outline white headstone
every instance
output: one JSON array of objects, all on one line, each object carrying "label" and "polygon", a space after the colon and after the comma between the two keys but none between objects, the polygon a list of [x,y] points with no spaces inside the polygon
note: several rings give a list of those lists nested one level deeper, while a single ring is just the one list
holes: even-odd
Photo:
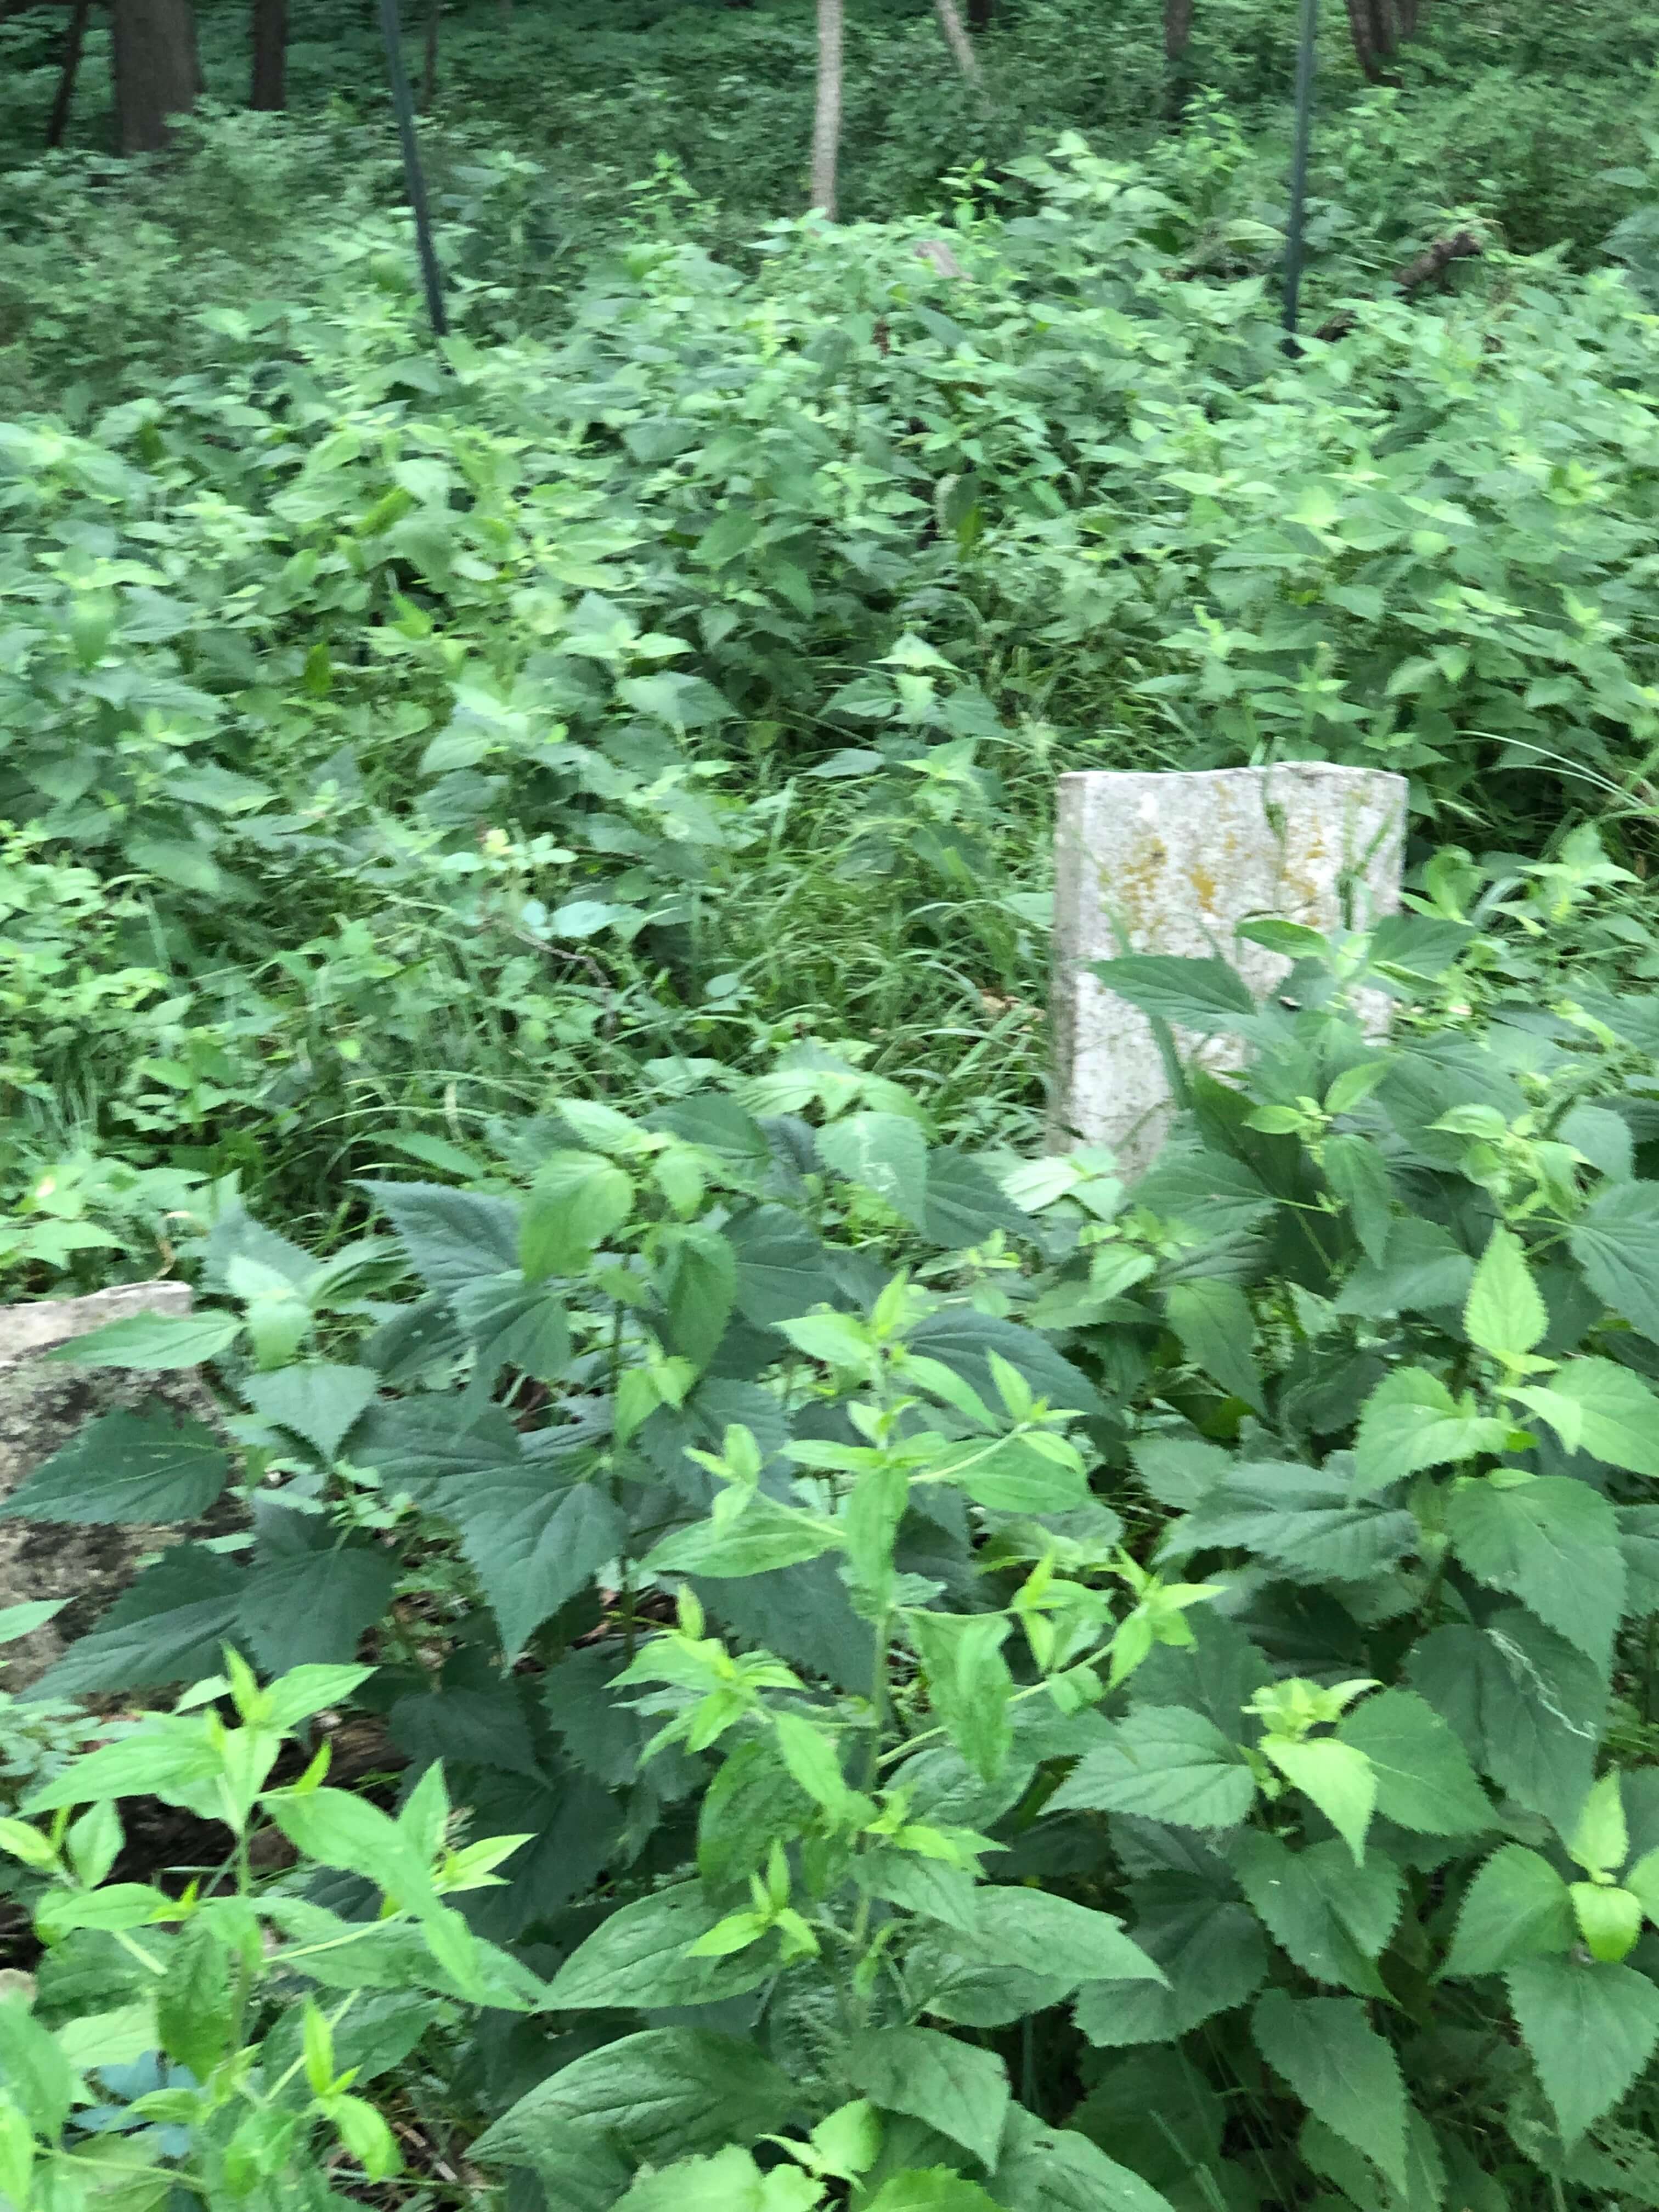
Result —
[{"label": "white headstone", "polygon": [[[1288,972],[1289,962],[1234,935],[1241,921],[1269,914],[1326,931],[1368,926],[1399,907],[1407,816],[1407,780],[1393,774],[1311,762],[1195,773],[1085,772],[1061,776],[1058,791],[1053,1017],[1056,1065],[1049,1138],[1056,1150],[1080,1142],[1110,1146],[1126,1174],[1143,1172],[1159,1148],[1173,1112],[1167,1072],[1148,1019],[1086,973],[1089,963],[1127,952],[1221,957],[1237,968],[1260,1000]],[[1198,1040],[1176,1032],[1182,1059],[1215,1068],[1239,1065],[1241,1049],[1233,1039]],[[1374,1030],[1387,1026],[1387,1000],[1377,995],[1361,1012]]]}]

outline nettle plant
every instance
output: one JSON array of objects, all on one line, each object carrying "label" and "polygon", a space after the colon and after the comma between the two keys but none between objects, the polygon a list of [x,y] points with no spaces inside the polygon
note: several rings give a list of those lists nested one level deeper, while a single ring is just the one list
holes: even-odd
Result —
[{"label": "nettle plant", "polygon": [[[1238,1034],[1251,1049],[1242,1076],[1187,1070],[1174,1140],[1133,1191],[1097,1155],[999,1164],[936,1146],[904,1096],[815,1047],[745,1095],[689,1099],[641,1121],[590,1103],[495,1135],[496,1158],[427,1156],[477,1186],[371,1185],[392,1230],[322,1263],[235,1213],[212,1232],[194,1316],[119,1325],[65,1356],[158,1366],[215,1358],[244,1406],[230,1422],[252,1474],[253,1529],[167,1553],[47,1680],[53,1692],[188,1678],[226,1640],[266,1669],[375,1657],[355,1697],[384,1714],[418,1782],[438,1758],[478,1831],[526,1836],[468,1919],[548,1978],[544,2023],[479,2047],[465,2076],[485,2130],[475,2148],[527,2205],[979,2208],[1498,2205],[1577,2191],[1652,2193],[1636,2086],[1658,2039],[1659,1767],[1654,1704],[1659,1347],[1659,1006],[1534,959],[1498,912],[1586,896],[1580,866],[1516,890],[1448,861],[1413,912],[1362,936],[1248,924],[1291,965],[1265,1006],[1223,961],[1121,960],[1102,972],[1179,1041]],[[222,1440],[144,1413],[112,1416],[33,1476],[7,1510],[57,1519],[201,1513],[229,1473]]]}]

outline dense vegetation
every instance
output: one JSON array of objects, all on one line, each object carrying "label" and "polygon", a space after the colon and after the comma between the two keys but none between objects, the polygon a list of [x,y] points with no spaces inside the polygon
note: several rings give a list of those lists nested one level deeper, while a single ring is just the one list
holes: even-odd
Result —
[{"label": "dense vegetation", "polygon": [[[427,332],[370,11],[293,0],[286,114],[247,114],[242,9],[199,9],[208,101],[161,156],[113,157],[103,30],[90,31],[65,151],[37,157],[64,29],[55,7],[0,20],[0,1268],[19,1299],[182,1274],[197,1304],[81,1339],[69,1357],[135,1375],[206,1367],[217,1425],[149,1406],[101,1416],[3,1504],[36,1522],[171,1527],[232,1503],[226,1533],[168,1548],[0,1725],[13,1968],[0,2008],[0,2200],[27,2212],[374,2204],[563,2212],[1545,2212],[1659,2204],[1659,932],[1650,896],[1659,723],[1659,113],[1654,23],[1638,8],[1443,6],[1376,87],[1326,23],[1302,345],[1278,326],[1294,23],[1279,0],[1203,0],[1176,62],[1151,8],[1012,0],[981,40],[985,93],[956,78],[932,18],[892,6],[849,21],[840,223],[802,218],[814,37],[799,8],[483,6],[443,18],[427,150],[455,334]],[[1257,1007],[1225,963],[1119,962],[1115,988],[1181,1029],[1245,1040],[1243,1075],[1194,1080],[1171,1148],[1132,1189],[1098,1152],[1042,1156],[1050,793],[1067,768],[1224,766],[1308,757],[1389,766],[1412,779],[1409,911],[1364,936],[1250,925],[1296,964],[1282,1004]],[[1443,289],[1395,272],[1464,231]],[[1395,1002],[1386,1046],[1353,1013],[1359,989]]]}]

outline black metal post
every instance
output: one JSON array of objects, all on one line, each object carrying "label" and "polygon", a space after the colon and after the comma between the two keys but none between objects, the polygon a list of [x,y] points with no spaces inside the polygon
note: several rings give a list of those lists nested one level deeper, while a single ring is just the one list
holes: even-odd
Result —
[{"label": "black metal post", "polygon": [[1317,0],[1301,0],[1295,103],[1295,134],[1285,273],[1283,323],[1291,350],[1294,350],[1304,252],[1306,193],[1310,154],[1317,30]]},{"label": "black metal post", "polygon": [[433,240],[423,173],[417,144],[411,93],[402,58],[398,0],[380,0],[380,10],[386,50],[390,88],[400,137],[407,196],[414,216],[423,284],[432,329],[437,337],[448,335],[448,324],[442,291],[442,282]]}]

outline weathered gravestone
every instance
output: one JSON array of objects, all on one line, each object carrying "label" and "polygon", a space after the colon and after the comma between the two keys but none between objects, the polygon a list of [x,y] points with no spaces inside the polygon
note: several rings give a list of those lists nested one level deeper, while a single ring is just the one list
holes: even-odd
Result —
[{"label": "weathered gravestone", "polygon": [[[1060,777],[1058,795],[1053,1015],[1056,1065],[1049,1138],[1057,1150],[1079,1142],[1110,1146],[1126,1174],[1142,1173],[1158,1150],[1174,1113],[1168,1073],[1149,1019],[1088,973],[1089,963],[1130,952],[1224,958],[1261,1000],[1289,971],[1290,961],[1234,936],[1238,923],[1252,916],[1272,915],[1322,930],[1367,926],[1399,908],[1408,786],[1401,775],[1301,762],[1260,769],[1192,773],[1083,772]],[[1196,1038],[1176,1032],[1181,1059],[1214,1069],[1241,1064],[1236,1040]],[[1374,994],[1360,1007],[1369,1028],[1386,1026],[1387,1000]]]},{"label": "weathered gravestone", "polygon": [[[113,1322],[148,1314],[183,1315],[191,1310],[191,1289],[182,1283],[155,1282],[116,1287],[82,1297],[0,1308],[0,1498],[9,1497],[29,1474],[75,1440],[93,1419],[159,1401],[172,1413],[210,1421],[216,1417],[212,1400],[193,1370],[157,1374],[80,1368],[46,1358],[55,1347]],[[219,1534],[237,1525],[238,1510],[227,1503],[197,1527],[61,1524],[0,1518],[0,1607],[35,1601],[69,1601],[49,1625],[0,1649],[0,1686],[15,1694],[35,1682],[75,1638],[86,1632],[132,1579],[140,1558],[187,1535]]]}]

